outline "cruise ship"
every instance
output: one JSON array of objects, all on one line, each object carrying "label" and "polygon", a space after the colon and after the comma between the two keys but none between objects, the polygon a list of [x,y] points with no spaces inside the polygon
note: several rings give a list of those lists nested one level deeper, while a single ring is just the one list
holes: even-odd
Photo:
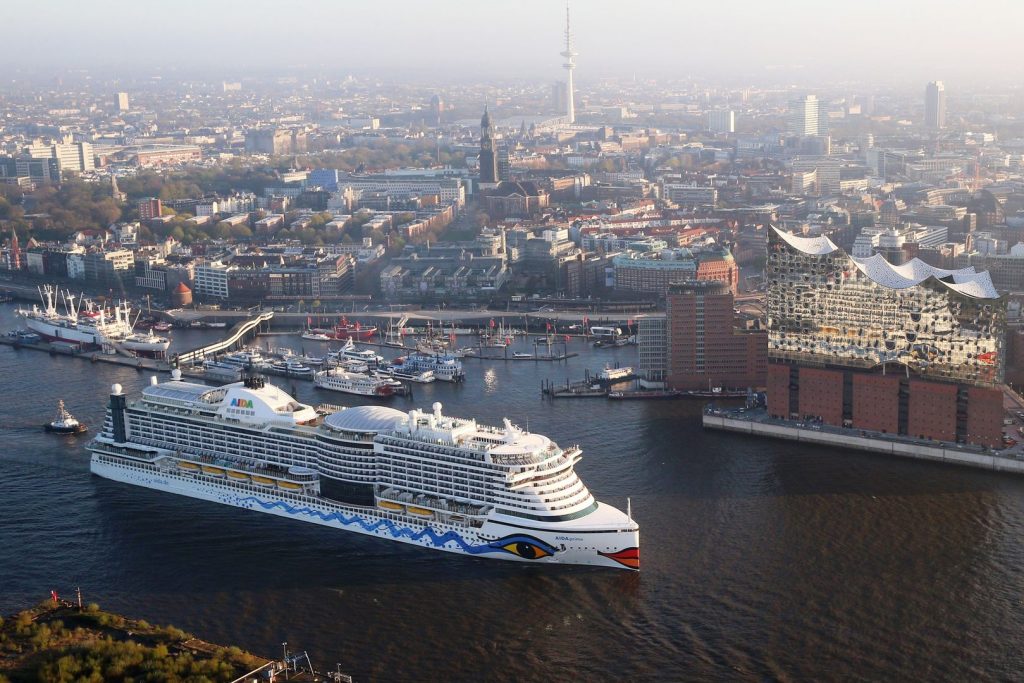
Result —
[{"label": "cruise ship", "polygon": [[170,381],[159,383],[155,377],[138,397],[130,399],[116,383],[112,388],[105,422],[90,445],[92,473],[116,481],[459,554],[539,564],[577,564],[639,570],[639,527],[630,514],[595,500],[573,469],[582,456],[579,446],[561,447],[545,436],[525,431],[506,420],[500,428],[445,415],[437,402],[429,413],[415,409],[404,412],[381,406],[360,406],[323,414],[257,377],[218,388],[187,382],[175,370]]}]

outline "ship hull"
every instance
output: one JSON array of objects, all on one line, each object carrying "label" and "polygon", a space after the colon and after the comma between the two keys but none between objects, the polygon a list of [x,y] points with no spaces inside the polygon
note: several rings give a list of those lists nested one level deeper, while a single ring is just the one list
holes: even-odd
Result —
[{"label": "ship hull", "polygon": [[281,493],[227,480],[208,481],[169,470],[162,471],[151,465],[139,465],[127,460],[93,452],[90,467],[93,474],[114,481],[207,501],[322,525],[384,539],[457,554],[538,564],[562,564],[589,565],[634,570],[639,568],[639,531],[546,530],[520,527],[490,520],[478,528],[434,522],[425,523],[403,516],[381,514],[377,509],[346,506],[313,496]]},{"label": "ship hull", "polygon": [[34,318],[26,317],[25,324],[28,329],[38,334],[47,341],[58,341],[84,345],[91,347],[96,347],[102,345],[97,340],[97,335],[72,328],[58,325]]}]

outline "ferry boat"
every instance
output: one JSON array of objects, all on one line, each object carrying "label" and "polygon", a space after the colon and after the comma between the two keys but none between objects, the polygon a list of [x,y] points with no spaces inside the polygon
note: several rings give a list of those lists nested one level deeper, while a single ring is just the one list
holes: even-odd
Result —
[{"label": "ferry boat", "polygon": [[397,358],[393,361],[392,368],[401,368],[402,371],[419,372],[430,370],[437,381],[460,382],[465,379],[462,362],[452,354],[429,355],[414,353],[404,357]]},{"label": "ferry boat", "polygon": [[369,373],[371,377],[381,380],[387,386],[391,388],[392,395],[406,395],[410,392],[408,386],[383,370],[374,370]]},{"label": "ferry boat", "polygon": [[400,365],[398,366],[393,366],[387,369],[387,373],[396,380],[401,380],[419,383],[430,383],[435,382],[436,378],[432,370],[417,371],[410,368]]},{"label": "ferry boat", "polygon": [[316,373],[314,380],[316,386],[324,389],[357,395],[381,397],[387,397],[393,395],[393,389],[387,382],[364,374],[353,373],[337,369],[331,369]]},{"label": "ferry boat", "polygon": [[371,370],[370,366],[366,362],[343,358],[336,360],[332,360],[328,362],[328,367],[338,368],[348,372],[363,374],[370,374]]},{"label": "ferry boat", "polygon": [[281,361],[270,363],[270,369],[277,373],[293,377],[298,377],[311,378],[315,374],[313,369],[297,361],[291,360],[285,360]]},{"label": "ferry boat", "polygon": [[336,351],[328,353],[328,358],[341,359],[346,359],[366,363],[368,367],[374,368],[383,363],[385,359],[373,351],[368,349],[358,349],[354,344],[350,337],[343,346]]},{"label": "ferry boat", "polygon": [[[439,402],[429,411],[404,412],[381,406],[358,406],[323,415],[257,377],[219,388],[182,381],[178,372],[160,384],[156,379],[137,396],[130,397],[115,383],[102,429],[90,444],[92,473],[110,480],[457,554],[538,564],[577,564],[639,570],[639,527],[630,514],[596,500],[573,470],[582,456],[579,446],[561,447],[547,437],[519,428],[506,419],[501,427],[445,415]],[[249,473],[248,481],[203,472],[203,466]]]},{"label": "ferry boat", "polygon": [[258,349],[249,349],[225,355],[221,360],[222,363],[235,366],[241,368],[250,368],[261,369],[267,367],[269,364]]},{"label": "ferry boat", "polygon": [[54,433],[75,435],[84,433],[88,430],[87,426],[81,423],[66,410],[63,400],[59,400],[55,419],[45,425],[45,430]]},{"label": "ferry boat", "polygon": [[212,379],[220,379],[233,382],[241,380],[242,366],[209,360],[205,360],[202,365],[203,370],[205,375]]},{"label": "ferry boat", "polygon": [[606,365],[598,374],[598,380],[605,383],[622,381],[630,379],[634,376],[633,368],[629,366],[623,367],[613,367]]}]

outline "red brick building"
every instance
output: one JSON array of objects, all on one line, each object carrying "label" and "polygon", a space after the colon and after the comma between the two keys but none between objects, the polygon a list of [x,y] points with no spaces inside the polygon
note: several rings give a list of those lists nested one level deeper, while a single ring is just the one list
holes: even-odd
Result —
[{"label": "red brick building", "polygon": [[735,389],[764,387],[766,383],[767,361],[767,333],[762,329],[745,329],[734,312],[734,299],[727,282],[699,281],[672,286],[667,297],[667,334],[668,338],[667,381],[671,387],[684,390],[707,390],[710,386]]}]

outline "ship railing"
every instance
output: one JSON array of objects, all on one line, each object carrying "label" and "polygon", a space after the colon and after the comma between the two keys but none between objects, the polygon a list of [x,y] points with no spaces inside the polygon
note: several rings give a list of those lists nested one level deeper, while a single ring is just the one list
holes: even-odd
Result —
[{"label": "ship railing", "polygon": [[414,495],[408,492],[402,493],[385,491],[377,496],[379,500],[384,500],[404,505],[411,505],[445,513],[469,516],[482,516],[487,514],[488,508],[484,506],[450,502],[445,500],[426,496],[424,494]]}]

